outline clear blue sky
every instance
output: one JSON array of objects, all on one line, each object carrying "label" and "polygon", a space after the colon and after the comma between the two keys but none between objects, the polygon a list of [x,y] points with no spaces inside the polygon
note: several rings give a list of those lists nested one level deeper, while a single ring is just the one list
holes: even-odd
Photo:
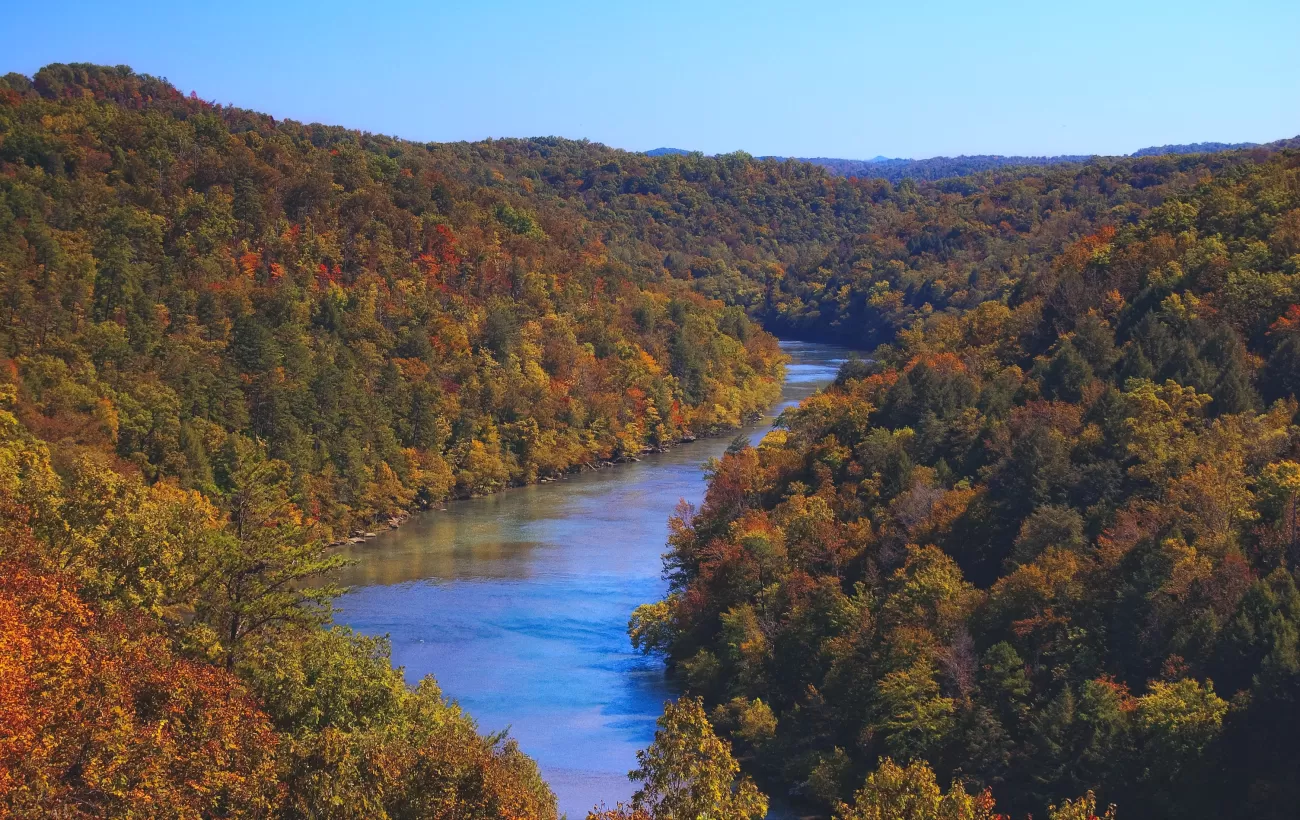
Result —
[{"label": "clear blue sky", "polygon": [[423,141],[546,135],[586,138],[637,151],[664,145],[714,152],[742,149],[757,154],[848,157],[1001,154],[1126,153],[1147,145],[1199,141],[1266,141],[1300,134],[1300,0],[1098,0],[1094,2],[915,0],[908,2],[637,2],[478,0],[459,2],[189,2],[182,0],[63,2],[0,0],[0,70],[29,74],[50,61],[122,64],[169,79],[186,92],[294,119],[339,124]]}]

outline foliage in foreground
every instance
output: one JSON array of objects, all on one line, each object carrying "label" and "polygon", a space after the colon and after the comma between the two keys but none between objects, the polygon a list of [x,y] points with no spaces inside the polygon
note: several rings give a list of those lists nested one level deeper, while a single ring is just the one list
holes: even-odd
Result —
[{"label": "foliage in foreground", "polygon": [[80,817],[523,818],[555,818],[555,801],[533,764],[506,737],[480,737],[472,720],[443,698],[431,678],[410,691],[400,670],[391,668],[386,642],[319,627],[328,616],[322,591],[298,585],[331,564],[320,540],[301,528],[299,512],[285,498],[283,466],[252,451],[218,509],[193,492],[115,472],[94,452],[64,452],[55,464],[47,446],[26,432],[11,411],[13,389],[0,385],[0,647],[0,814],[16,817]]},{"label": "foliage in foreground", "polygon": [[[641,765],[629,777],[645,784],[629,805],[620,804],[612,810],[600,807],[588,813],[587,820],[716,820],[765,817],[768,801],[747,777],[741,776],[727,743],[715,736],[699,698],[686,698],[667,705],[652,747],[638,754]],[[1009,820],[997,812],[990,790],[970,795],[959,780],[945,793],[937,784],[933,770],[923,761],[914,761],[905,767],[883,757],[853,796],[852,804],[839,803],[833,820]],[[1048,807],[1048,820],[1116,820],[1114,805],[1098,816],[1095,794]]]},{"label": "foliage in foreground", "polygon": [[[1008,820],[1007,816],[996,813],[994,800],[988,788],[976,795],[969,795],[960,781],[955,781],[947,792],[941,790],[929,765],[923,761],[914,761],[903,768],[887,757],[881,759],[862,787],[855,792],[852,805],[840,803],[834,815],[835,820]],[[1108,807],[1103,814],[1098,815],[1095,794],[1089,792],[1076,800],[1066,800],[1059,806],[1050,806],[1047,813],[1048,820],[1116,820],[1115,806]]]},{"label": "foliage in foreground", "polygon": [[755,820],[766,816],[769,802],[748,776],[742,775],[728,743],[717,737],[700,700],[696,698],[683,698],[675,702],[666,703],[652,745],[637,753],[638,767],[628,776],[640,786],[628,806],[621,805],[612,810],[597,809],[588,814],[588,820]]}]

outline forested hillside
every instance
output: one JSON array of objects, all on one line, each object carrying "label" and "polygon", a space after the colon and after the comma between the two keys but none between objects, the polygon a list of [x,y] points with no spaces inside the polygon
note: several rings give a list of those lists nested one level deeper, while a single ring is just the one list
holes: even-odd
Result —
[{"label": "forested hillside", "polygon": [[42,816],[554,817],[556,805],[533,764],[503,737],[486,737],[428,681],[412,692],[389,663],[387,643],[329,629],[328,540],[403,508],[535,480],[735,426],[775,400],[783,364],[772,333],[875,349],[756,448],[736,447],[713,471],[707,502],[673,526],[670,599],[637,611],[632,635],[645,648],[665,651],[693,696],[663,718],[663,744],[643,755],[644,798],[630,816],[670,816],[669,804],[758,814],[765,801],[739,772],[847,818],[889,816],[901,794],[954,818],[991,817],[994,810],[1072,820],[1114,800],[1131,817],[1291,817],[1296,799],[1300,602],[1294,579],[1300,452],[1294,420],[1300,374],[1300,157],[1280,148],[991,171],[933,182],[842,179],[817,166],[744,156],[640,155],[558,138],[427,145],[214,105],[130,69],[58,65],[0,81],[0,639],[0,813]]},{"label": "forested hillside", "polygon": [[[873,361],[848,364],[833,388],[785,414],[783,427],[756,448],[735,448],[714,469],[706,502],[676,519],[667,565],[673,594],[636,612],[631,631],[638,644],[667,652],[691,693],[702,695],[762,783],[828,808],[849,800],[871,770],[880,784],[916,782],[887,760],[920,760],[971,790],[990,789],[1000,811],[1040,816],[1049,804],[1092,790],[1127,816],[1153,818],[1281,818],[1294,816],[1300,748],[1300,609],[1296,508],[1300,477],[1300,154],[1285,151],[1118,164],[1016,179],[961,196],[934,191],[931,215],[895,277],[861,280],[902,310]],[[875,817],[883,788],[865,788],[843,817]]]},{"label": "forested hillside", "polygon": [[439,145],[432,149],[450,167],[492,178],[514,193],[580,213],[603,230],[609,251],[644,273],[688,281],[699,293],[742,307],[778,335],[837,342],[868,350],[933,311],[966,310],[987,301],[1009,298],[1029,272],[1046,265],[1098,225],[1135,219],[1170,195],[1191,190],[1205,174],[1225,173],[1254,161],[1248,152],[1103,160],[1081,167],[1018,168],[926,183],[836,177],[806,162],[759,160],[741,153],[721,156],[631,154],[587,143],[549,139]]},{"label": "forested hillside", "polygon": [[52,66],[29,80],[10,74],[4,97],[0,226],[0,345],[19,386],[19,416],[44,439],[110,448],[152,480],[167,475],[206,492],[218,490],[230,433],[252,434],[294,469],[296,494],[309,514],[341,531],[411,505],[488,491],[735,425],[774,399],[779,365],[771,337],[753,327],[746,313],[777,333],[871,348],[930,310],[963,309],[1009,294],[1024,267],[1042,264],[1113,208],[1141,210],[1210,171],[1245,161],[1240,155],[1151,159],[1044,172],[1021,169],[925,186],[836,178],[813,166],[733,155],[645,157],[587,143],[550,139],[424,145],[323,126],[305,126],[185,97],[164,82],[114,68]]},{"label": "forested hillside", "polygon": [[530,196],[527,176],[506,181],[479,147],[432,148],[333,128],[303,126],[187,98],[161,81],[115,68],[51,66],[29,80],[10,74],[0,106],[0,352],[19,391],[18,414],[44,439],[110,450],[152,480],[168,476],[207,492],[220,491],[233,433],[255,436],[293,469],[296,495],[312,517],[344,529],[413,504],[489,491],[736,425],[775,399],[780,365],[772,338],[663,271],[610,253],[604,229],[558,199]]},{"label": "forested hillside", "polygon": [[531,761],[503,736],[486,736],[428,680],[410,691],[385,642],[330,628],[329,538],[383,514],[454,495],[481,493],[733,426],[766,408],[778,393],[782,361],[774,341],[745,316],[649,265],[625,261],[604,246],[604,232],[557,198],[538,198],[459,146],[447,151],[214,106],[128,69],[51,65],[31,79],[9,74],[0,89],[0,534],[0,814],[19,816],[548,818],[556,801]]}]

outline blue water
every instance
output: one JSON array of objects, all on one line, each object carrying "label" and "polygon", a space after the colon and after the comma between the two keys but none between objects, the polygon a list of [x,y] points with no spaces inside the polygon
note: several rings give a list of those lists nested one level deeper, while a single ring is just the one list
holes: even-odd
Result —
[{"label": "blue water", "polygon": [[[661,573],[669,517],[681,499],[698,505],[705,490],[702,464],[726,450],[732,435],[687,444],[636,463],[581,473],[560,481],[513,489],[489,497],[449,503],[350,551],[359,562],[339,579],[353,590],[340,599],[337,621],[368,634],[389,634],[395,660],[412,684],[428,673],[489,732],[508,728],[525,752],[535,758],[558,797],[561,811],[574,820],[602,800],[610,805],[629,797],[634,789],[625,774],[635,766],[635,752],[649,744],[664,702],[675,696],[660,661],[633,652],[626,634],[627,618],[637,605],[662,598],[666,586]],[[781,343],[791,360],[781,402],[767,419],[744,430],[756,443],[769,429],[775,415],[831,381],[845,354],[840,348],[804,343]]]}]

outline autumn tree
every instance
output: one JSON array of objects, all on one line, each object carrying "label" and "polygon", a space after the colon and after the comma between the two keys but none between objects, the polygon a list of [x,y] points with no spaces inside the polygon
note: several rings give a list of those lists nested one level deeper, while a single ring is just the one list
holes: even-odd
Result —
[{"label": "autumn tree", "polygon": [[329,555],[319,534],[289,497],[287,464],[264,456],[255,441],[234,436],[229,442],[221,478],[222,500],[228,518],[225,535],[204,570],[206,578],[196,611],[201,622],[212,628],[212,651],[219,653],[226,668],[231,670],[248,649],[249,642],[271,629],[320,626],[329,616],[328,603],[339,591],[331,585],[306,584],[343,565],[344,558]]},{"label": "autumn tree", "polygon": [[[0,676],[0,814],[17,817],[194,816],[265,817],[280,804],[275,736],[268,720],[242,684],[226,671],[177,657],[164,637],[151,631],[142,618],[103,615],[77,598],[75,581],[66,575],[41,573],[11,558],[0,559]],[[10,547],[29,536],[18,529],[5,534]]]},{"label": "autumn tree", "polygon": [[639,767],[628,776],[641,785],[632,800],[631,810],[644,812],[657,820],[706,820],[710,818],[762,818],[767,812],[768,801],[748,777],[739,774],[740,767],[732,756],[729,744],[717,737],[698,698],[683,698],[676,702],[666,704],[664,715],[659,719],[654,741],[650,747],[637,753]]},{"label": "autumn tree", "polygon": [[1049,820],[1115,820],[1117,814],[1116,807],[1112,805],[1108,806],[1103,813],[1098,814],[1098,807],[1095,795],[1089,791],[1086,795],[1076,800],[1067,800],[1059,806],[1051,806],[1048,814]]},{"label": "autumn tree", "polygon": [[954,783],[947,793],[941,790],[929,765],[922,761],[915,761],[902,768],[888,758],[882,758],[861,789],[855,793],[853,805],[840,804],[835,816],[839,820],[997,820],[1000,816],[994,813],[994,802],[988,791],[972,797],[959,783]]},{"label": "autumn tree", "polygon": [[556,818],[555,797],[542,780],[536,766],[504,735],[481,736],[471,718],[445,699],[432,678],[426,678],[413,690],[406,685],[401,668],[393,669],[387,639],[364,637],[338,627],[330,630],[281,631],[274,640],[247,653],[239,668],[263,703],[280,736],[279,755],[286,790],[284,816],[305,818],[418,817],[454,817],[486,820],[503,817]]}]

